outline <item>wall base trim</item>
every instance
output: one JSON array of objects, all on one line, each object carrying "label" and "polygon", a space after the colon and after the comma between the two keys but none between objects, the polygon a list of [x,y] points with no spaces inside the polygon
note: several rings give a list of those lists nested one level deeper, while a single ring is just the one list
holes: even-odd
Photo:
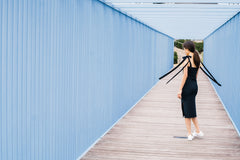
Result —
[{"label": "wall base trim", "polygon": [[240,129],[239,131],[233,120],[231,117],[231,116],[226,107],[222,100],[215,87],[212,83],[210,79],[209,78],[207,79],[211,82],[210,83],[214,89],[216,94],[217,94],[217,95],[223,106],[227,114],[233,125],[239,136],[240,138]]},{"label": "wall base trim", "polygon": [[98,141],[102,139],[102,137],[104,137],[117,123],[131,111],[136,105],[137,104],[141,101],[144,96],[150,92],[148,91],[150,91],[156,86],[159,81],[157,81],[142,97],[131,107],[130,108],[130,109],[125,112],[113,125],[108,128],[110,129],[105,130],[107,131],[103,133],[91,146],[87,148],[85,152],[80,155],[77,159],[78,160],[79,160],[84,157],[89,150],[94,147],[95,144],[99,142]]}]

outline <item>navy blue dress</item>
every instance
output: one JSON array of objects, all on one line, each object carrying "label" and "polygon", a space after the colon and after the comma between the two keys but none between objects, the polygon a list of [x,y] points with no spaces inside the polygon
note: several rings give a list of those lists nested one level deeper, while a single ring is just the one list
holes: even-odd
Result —
[{"label": "navy blue dress", "polygon": [[190,60],[190,67],[186,67],[188,68],[188,76],[182,89],[182,95],[181,93],[182,99],[181,97],[181,102],[183,117],[188,118],[192,118],[197,117],[196,111],[196,107],[195,98],[197,94],[198,90],[198,86],[196,78],[196,73],[197,75],[198,68],[194,67],[192,67]]}]

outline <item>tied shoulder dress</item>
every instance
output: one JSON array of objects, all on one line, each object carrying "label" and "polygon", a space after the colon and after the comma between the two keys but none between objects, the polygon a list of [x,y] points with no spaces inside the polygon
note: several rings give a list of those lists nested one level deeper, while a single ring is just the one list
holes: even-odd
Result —
[{"label": "tied shoulder dress", "polygon": [[186,68],[188,68],[188,75],[184,85],[182,89],[182,95],[181,93],[182,99],[181,97],[181,102],[183,117],[188,118],[192,118],[197,117],[196,111],[196,107],[195,98],[198,91],[198,86],[196,78],[196,76],[198,69],[197,67],[192,67],[192,65],[190,60],[189,58],[190,66]]}]

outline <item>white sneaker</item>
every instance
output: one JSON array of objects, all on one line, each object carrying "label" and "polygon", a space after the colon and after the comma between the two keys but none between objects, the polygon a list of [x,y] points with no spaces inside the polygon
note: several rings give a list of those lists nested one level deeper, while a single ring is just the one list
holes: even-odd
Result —
[{"label": "white sneaker", "polygon": [[188,136],[188,140],[193,140],[194,136],[191,134],[189,135]]},{"label": "white sneaker", "polygon": [[196,137],[203,137],[204,135],[204,134],[201,130],[198,134],[196,131],[194,131],[193,136]]}]

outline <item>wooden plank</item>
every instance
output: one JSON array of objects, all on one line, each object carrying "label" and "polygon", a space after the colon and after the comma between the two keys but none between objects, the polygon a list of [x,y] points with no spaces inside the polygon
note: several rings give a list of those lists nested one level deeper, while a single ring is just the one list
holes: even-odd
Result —
[{"label": "wooden plank", "polygon": [[[198,80],[198,93],[196,97],[196,102],[197,112],[200,128],[205,134],[204,138],[196,138],[192,141],[182,138],[174,138],[174,136],[181,137],[186,137],[187,132],[182,114],[180,99],[177,98],[177,93],[181,82],[182,74],[178,76],[167,85],[165,84],[170,77],[176,72],[158,82],[158,83],[141,101],[107,133],[81,160],[130,160],[134,159],[141,160],[152,159],[150,160],[173,159],[184,160],[188,158],[196,160],[204,159],[207,160],[218,160],[222,159],[235,160],[240,160],[240,139],[230,120],[207,77],[200,70]],[[194,126],[192,124],[192,130],[194,130]]]}]

